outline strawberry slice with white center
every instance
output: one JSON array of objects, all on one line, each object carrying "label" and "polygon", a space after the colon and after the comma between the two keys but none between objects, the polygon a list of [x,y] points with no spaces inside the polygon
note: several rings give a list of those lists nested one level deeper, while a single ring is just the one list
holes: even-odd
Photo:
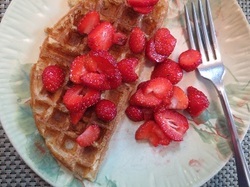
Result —
[{"label": "strawberry slice with white center", "polygon": [[174,86],[173,89],[173,95],[170,102],[171,102],[170,104],[165,106],[165,107],[169,109],[182,110],[186,109],[188,106],[189,101],[187,96],[183,90],[178,86]]},{"label": "strawberry slice with white center", "polygon": [[108,51],[111,46],[112,46],[113,42],[113,37],[115,29],[114,28],[110,22],[105,22],[107,21],[103,22],[102,22],[98,25],[89,33],[88,38],[88,46],[93,50],[98,51],[96,50],[101,50]]},{"label": "strawberry slice with white center", "polygon": [[76,57],[72,63],[70,69],[70,80],[74,83],[79,84],[83,81],[81,81],[81,76],[87,73],[87,71],[85,67],[85,64],[88,59],[86,55],[83,55]]},{"label": "strawberry slice with white center", "polygon": [[80,34],[89,34],[100,22],[100,17],[99,13],[95,11],[90,11],[92,12],[89,12],[82,18],[77,26],[77,29]]},{"label": "strawberry slice with white center", "polygon": [[182,52],[179,57],[179,64],[181,68],[187,72],[189,72],[195,70],[202,62],[202,58],[200,52],[196,50],[190,49],[189,50]]},{"label": "strawberry slice with white center", "polygon": [[175,111],[171,110],[163,109],[159,109],[161,110],[156,111],[154,115],[154,118],[156,122],[167,136],[176,141],[182,141],[185,133],[188,130],[189,126],[188,122],[185,116]]},{"label": "strawberry slice with white center", "polygon": [[97,125],[90,125],[90,127],[89,125],[81,135],[77,137],[76,141],[81,147],[85,147],[90,146],[96,141],[97,141],[100,135],[101,130],[99,126]]}]

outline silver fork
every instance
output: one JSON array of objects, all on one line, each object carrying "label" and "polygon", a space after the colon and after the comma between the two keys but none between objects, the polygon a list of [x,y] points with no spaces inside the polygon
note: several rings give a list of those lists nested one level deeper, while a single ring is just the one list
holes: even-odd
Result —
[{"label": "silver fork", "polygon": [[[231,136],[232,146],[235,158],[236,167],[238,178],[238,185],[241,187],[250,187],[250,176],[249,171],[239,139],[233,117],[223,83],[223,77],[225,73],[225,69],[222,61],[220,52],[216,36],[212,15],[209,0],[206,0],[206,9],[208,26],[206,26],[205,14],[202,5],[201,0],[198,0],[199,20],[196,11],[195,5],[192,1],[193,24],[194,29],[192,27],[187,7],[185,5],[185,12],[186,24],[191,48],[199,50],[202,56],[202,64],[197,68],[201,76],[211,81],[216,89],[218,93],[228,126],[229,131]],[[196,38],[197,43],[195,43],[194,37]],[[193,29],[195,32],[193,35]]]}]

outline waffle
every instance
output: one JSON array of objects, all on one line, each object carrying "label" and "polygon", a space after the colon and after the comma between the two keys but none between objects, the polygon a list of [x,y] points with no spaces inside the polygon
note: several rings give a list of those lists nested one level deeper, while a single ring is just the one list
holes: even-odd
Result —
[{"label": "waffle", "polygon": [[[126,6],[123,0],[88,0],[79,2],[62,18],[51,28],[46,29],[47,36],[42,45],[38,61],[32,67],[30,76],[31,106],[36,125],[40,133],[43,137],[48,148],[56,159],[70,170],[79,179],[95,180],[99,168],[107,150],[111,138],[124,113],[125,103],[130,93],[134,88],[136,84],[123,84],[118,89],[106,91],[102,94],[103,98],[113,101],[117,106],[118,115],[113,121],[106,124],[98,120],[92,109],[87,110],[83,117],[77,125],[71,125],[68,111],[62,101],[62,97],[71,84],[69,80],[69,71],[70,65],[75,57],[89,51],[87,45],[86,36],[79,35],[76,30],[76,26],[82,16],[91,10],[97,10],[100,14],[102,20],[106,20],[110,22],[120,31],[128,35],[134,26],[140,26],[148,36],[151,36],[162,23],[166,13],[167,8],[167,4],[164,0],[160,0],[152,13],[145,15],[141,15],[135,12],[130,8]],[[58,64],[67,72],[65,81],[62,87],[53,94],[49,93],[44,89],[41,77],[43,71],[46,66]],[[101,137],[91,146],[83,148],[78,145],[75,140],[85,129],[89,125],[93,123],[99,125],[101,129]],[[124,46],[113,45],[110,52],[118,61],[125,57],[135,56],[130,52],[127,44]],[[136,56],[140,61],[138,68],[138,73],[141,73],[145,60],[143,54]]]}]

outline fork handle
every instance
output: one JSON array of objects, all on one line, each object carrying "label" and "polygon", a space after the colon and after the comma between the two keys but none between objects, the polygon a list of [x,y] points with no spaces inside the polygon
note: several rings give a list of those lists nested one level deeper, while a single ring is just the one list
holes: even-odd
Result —
[{"label": "fork handle", "polygon": [[236,128],[233,117],[225,90],[223,84],[221,84],[217,89],[222,106],[228,125],[228,127],[231,137],[232,144],[233,146],[233,150],[235,158],[236,167],[238,178],[238,185],[241,187],[250,187],[250,176],[249,171],[244,155],[241,144],[239,140],[238,134]]}]

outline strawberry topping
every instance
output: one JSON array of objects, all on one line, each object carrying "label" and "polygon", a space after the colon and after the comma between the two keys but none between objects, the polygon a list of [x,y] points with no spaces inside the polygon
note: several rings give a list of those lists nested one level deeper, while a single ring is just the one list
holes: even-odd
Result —
[{"label": "strawberry topping", "polygon": [[115,104],[111,101],[104,99],[102,100],[100,100],[97,104],[95,108],[95,111],[98,118],[105,122],[107,122],[111,121],[116,117],[117,113],[117,108]]},{"label": "strawberry topping", "polygon": [[121,60],[118,64],[118,68],[121,74],[123,82],[129,83],[132,82],[136,81],[138,78],[138,76],[135,71],[136,70],[136,66],[137,66],[139,62],[137,58],[128,58]]},{"label": "strawberry topping", "polygon": [[127,41],[127,37],[124,33],[120,32],[115,32],[113,36],[113,43],[121,46],[125,45]]},{"label": "strawberry topping", "polygon": [[166,106],[166,108],[171,109],[179,110],[183,110],[187,108],[188,106],[189,101],[187,96],[183,90],[178,86],[174,86],[173,89],[173,95],[171,99],[170,104]]},{"label": "strawberry topping", "polygon": [[194,70],[200,65],[202,61],[200,52],[196,50],[190,49],[189,50],[182,52],[180,56],[179,57],[179,64],[181,68],[187,72],[193,71]]},{"label": "strawberry topping", "polygon": [[133,7],[145,7],[152,6],[156,5],[159,0],[127,0],[128,5],[132,6]]},{"label": "strawberry topping", "polygon": [[186,131],[187,131],[189,127],[188,122],[185,116],[175,111],[171,110],[163,109],[161,109],[156,112],[155,111],[154,117],[156,122],[161,128],[165,134],[173,140],[178,141],[179,141],[183,140],[183,136]]},{"label": "strawberry topping", "polygon": [[90,127],[89,125],[81,135],[77,137],[76,141],[81,147],[85,147],[90,146],[97,140],[98,140],[98,139],[100,135],[100,131],[101,131],[99,126],[97,125],[90,125]]},{"label": "strawberry topping", "polygon": [[95,11],[90,11],[92,12],[89,12],[82,18],[77,26],[77,29],[80,34],[88,34],[98,25],[100,21],[100,17],[99,13]]},{"label": "strawberry topping", "polygon": [[164,60],[168,58],[168,56],[162,55],[157,53],[155,47],[155,43],[153,38],[152,38],[146,43],[146,47],[145,52],[147,58],[153,62],[159,63],[164,61]]},{"label": "strawberry topping", "polygon": [[111,46],[112,46],[113,42],[114,27],[113,27],[111,23],[107,22],[102,22],[98,25],[89,33],[88,38],[88,46],[93,50],[98,51],[96,50],[101,50],[108,51]]},{"label": "strawberry topping", "polygon": [[141,53],[142,53],[145,47],[146,41],[145,33],[138,27],[136,27],[132,29],[129,39],[129,47],[132,52],[136,54]]},{"label": "strawberry topping", "polygon": [[71,62],[70,73],[70,80],[75,83],[78,84],[79,84],[83,81],[81,81],[81,76],[87,73],[87,71],[85,67],[85,62],[87,61],[87,57],[86,55],[82,55],[77,57],[76,57],[72,63]]},{"label": "strawberry topping", "polygon": [[128,118],[131,120],[135,122],[143,121],[144,119],[144,114],[142,108],[137,106],[130,105],[126,108],[125,112]]},{"label": "strawberry topping", "polygon": [[209,102],[205,94],[201,91],[191,86],[190,85],[187,89],[187,95],[189,100],[189,104],[188,105],[187,111],[192,117],[196,117],[200,115],[204,110],[208,108],[209,104]]},{"label": "strawberry topping", "polygon": [[52,93],[56,92],[63,84],[65,79],[65,74],[63,70],[63,69],[56,65],[50,65],[45,68],[42,74],[42,81],[44,86],[46,90]]}]

